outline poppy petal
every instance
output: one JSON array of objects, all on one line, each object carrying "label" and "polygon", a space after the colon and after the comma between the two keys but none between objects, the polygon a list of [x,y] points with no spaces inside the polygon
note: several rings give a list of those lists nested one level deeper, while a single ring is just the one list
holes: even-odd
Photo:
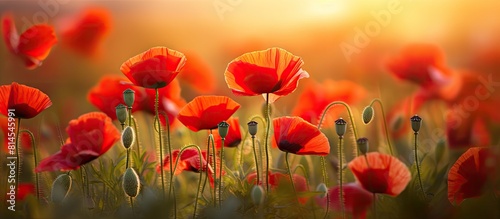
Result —
[{"label": "poppy petal", "polygon": [[10,52],[15,54],[17,53],[17,49],[19,42],[19,35],[15,26],[11,13],[8,13],[4,15],[3,14],[2,19],[3,35],[4,41],[6,45]]},{"label": "poppy petal", "polygon": [[8,117],[8,109],[14,109],[15,116],[13,117],[27,119],[32,118],[39,114],[42,111],[46,109],[52,105],[50,98],[46,94],[35,88],[34,88],[14,82],[10,85],[6,85],[0,86],[0,113]]},{"label": "poppy petal", "polygon": [[325,155],[329,154],[330,146],[326,137],[318,128],[299,117],[281,117],[273,119],[274,133],[274,137],[279,149],[285,152],[288,152],[300,155]]},{"label": "poppy petal", "polygon": [[195,98],[181,109],[177,117],[184,125],[193,131],[198,132],[196,131],[207,129],[215,129],[221,121],[226,121],[235,112],[239,109],[240,105],[233,100],[227,97],[223,96],[199,96]]}]

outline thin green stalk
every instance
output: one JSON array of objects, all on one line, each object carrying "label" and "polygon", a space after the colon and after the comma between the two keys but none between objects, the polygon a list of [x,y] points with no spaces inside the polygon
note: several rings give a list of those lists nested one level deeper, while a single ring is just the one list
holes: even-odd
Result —
[{"label": "thin green stalk", "polygon": [[131,197],[129,197],[130,202],[132,211],[132,215],[135,215],[134,205],[133,198]]},{"label": "thin green stalk", "polygon": [[131,121],[132,123],[131,119],[132,121],[132,107],[127,107],[128,113],[128,126],[131,126]]},{"label": "thin green stalk", "polygon": [[373,214],[375,219],[377,218],[376,206],[377,198],[376,193],[372,193],[373,195]]},{"label": "thin green stalk", "polygon": [[[342,101],[336,101],[332,102],[325,108],[318,124],[318,129],[320,129],[325,116],[329,109],[330,108],[335,105],[343,105],[346,109],[348,113],[351,124],[351,128],[353,132],[354,136],[354,140],[355,142],[358,138],[357,130],[354,122],[354,118],[351,109],[348,104]],[[356,156],[359,156],[359,151],[357,148],[356,143],[353,144],[356,151]]]},{"label": "thin green stalk", "polygon": [[[28,134],[30,138],[31,144],[33,150],[34,164],[35,168],[38,165],[37,150],[35,141],[33,133],[31,131],[24,129],[26,130],[21,130],[20,133],[26,133]],[[40,201],[39,192],[39,173],[37,172],[35,172],[35,189],[36,193],[37,201]]]},{"label": "thin green stalk", "polygon": [[[323,156],[321,156],[320,159],[322,169],[323,181],[328,189],[328,186],[329,188],[328,177],[326,170],[326,164],[325,157]],[[324,217],[325,219],[328,218],[329,211],[330,199],[330,195],[328,191],[326,195],[327,202],[326,209]]]},{"label": "thin green stalk", "polygon": [[139,135],[138,130],[137,120],[132,115],[132,120],[135,134],[136,138],[136,146],[137,152],[139,156],[141,155],[139,139],[140,139]]},{"label": "thin green stalk", "polygon": [[128,169],[129,165],[129,158],[130,152],[130,148],[127,148],[126,151],[126,169]]},{"label": "thin green stalk", "polygon": [[19,141],[20,138],[19,138],[21,126],[20,127],[21,122],[21,118],[17,118],[16,143],[15,141],[16,153],[16,159],[18,163],[17,170],[16,174],[17,176],[15,180],[16,191],[16,195],[19,191],[18,189],[19,185],[20,176],[21,164],[20,158]]},{"label": "thin green stalk", "polygon": [[342,218],[345,218],[344,201],[343,196],[343,159],[344,157],[342,151],[343,141],[343,137],[341,136],[339,136],[338,150],[339,166],[339,172],[338,170],[339,176],[339,198],[341,209],[341,214]]},{"label": "thin green stalk", "polygon": [[387,126],[387,122],[386,119],[383,105],[380,99],[376,98],[372,100],[369,106],[372,107],[372,106],[375,102],[379,103],[380,109],[381,107],[383,121],[387,143],[388,143],[391,155],[394,156],[392,146],[390,139],[388,130]]},{"label": "thin green stalk", "polygon": [[221,158],[219,169],[220,174],[219,181],[219,200],[219,207],[221,207],[222,203],[221,204],[222,196],[222,190],[223,178],[222,174],[224,158],[224,146],[225,138],[222,138],[221,141],[222,145],[220,150],[220,154]]},{"label": "thin green stalk", "polygon": [[259,168],[257,155],[257,151],[255,145],[255,136],[252,136],[252,143],[254,155],[255,163],[256,167],[256,171],[257,177],[256,176],[257,181],[257,185],[260,185],[260,173]]},{"label": "thin green stalk", "polygon": [[[158,111],[159,105],[159,92],[157,88],[155,90],[155,123],[157,127],[157,131],[159,136],[159,150],[160,162],[162,166],[163,160],[163,156],[162,139],[161,122],[159,116],[159,109]],[[161,168],[160,175],[161,179],[162,191],[162,196],[164,200],[165,198],[165,192],[164,177],[164,173],[163,168]]]},{"label": "thin green stalk", "polygon": [[297,204],[299,204],[298,201],[298,197],[296,191],[295,185],[294,183],[292,174],[288,158],[288,154],[290,153],[286,152],[285,156],[285,160],[286,164],[289,177],[289,178],[291,182],[292,187],[295,199],[295,202],[296,200]]},{"label": "thin green stalk", "polygon": [[216,152],[215,148],[214,139],[212,134],[212,130],[210,130],[209,139],[211,144],[212,150],[212,155],[211,153],[212,158],[213,172],[213,178],[214,182],[213,191],[213,197],[214,207],[217,207],[217,179],[216,174],[217,170],[216,157]]},{"label": "thin green stalk", "polygon": [[418,132],[415,132],[414,135],[414,139],[415,161],[419,183],[420,188],[424,196],[425,199],[426,195],[426,194],[423,188],[423,185],[421,179],[420,173],[420,169],[418,161],[418,153],[417,155],[418,147]]},{"label": "thin green stalk", "polygon": [[196,216],[198,201],[201,189],[202,180],[203,176],[203,158],[202,153],[200,147],[194,144],[191,144],[184,147],[180,150],[175,162],[175,166],[174,166],[173,170],[175,173],[178,163],[179,163],[179,159],[184,151],[189,148],[195,148],[198,152],[200,168],[201,168],[199,172],[200,172],[200,176],[198,184],[198,190],[196,194],[195,204],[194,207],[193,218],[196,218]]},{"label": "thin green stalk", "polygon": [[266,131],[265,142],[266,170],[265,174],[266,182],[267,193],[265,194],[269,194],[270,193],[269,176],[269,156],[268,143],[269,139],[270,129],[271,123],[270,125],[270,120],[269,105],[270,107],[269,100],[269,93],[266,93],[266,111],[265,109],[266,117]]}]

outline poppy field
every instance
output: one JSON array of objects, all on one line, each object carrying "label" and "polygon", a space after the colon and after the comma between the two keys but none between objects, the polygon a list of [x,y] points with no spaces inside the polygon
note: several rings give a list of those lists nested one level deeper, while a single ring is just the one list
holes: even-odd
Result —
[{"label": "poppy field", "polygon": [[384,0],[343,2],[334,0],[250,1],[100,1],[29,0],[0,3],[1,41],[0,48],[0,140],[3,144],[0,154],[0,218],[372,218],[500,218],[500,115],[497,110],[500,106],[500,27],[497,13],[498,3],[458,1],[454,3],[401,0]]}]

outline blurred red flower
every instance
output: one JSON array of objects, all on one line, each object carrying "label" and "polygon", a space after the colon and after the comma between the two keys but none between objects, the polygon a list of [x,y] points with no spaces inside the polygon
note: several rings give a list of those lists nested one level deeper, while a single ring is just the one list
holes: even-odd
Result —
[{"label": "blurred red flower", "polygon": [[[290,184],[290,179],[289,175],[278,172],[269,172],[269,183],[272,190],[275,190],[281,188],[282,184]],[[299,192],[307,192],[308,190],[306,179],[302,176],[298,174],[293,174],[292,177],[295,187],[296,191]],[[246,178],[249,183],[252,184],[257,184],[257,176],[256,171],[252,173],[248,174]],[[301,198],[300,194],[298,199],[300,203],[304,204],[307,202],[308,198],[302,197]],[[260,182],[261,185],[264,182]]]},{"label": "blurred red flower", "polygon": [[11,13],[7,13],[2,16],[3,37],[7,47],[10,52],[20,57],[24,61],[25,65],[28,69],[33,69],[41,65],[43,60],[45,60],[49,53],[53,45],[57,43],[57,40],[52,26],[44,24],[39,24],[32,26],[19,35],[14,23],[13,18]]},{"label": "blurred red flower", "polygon": [[46,94],[35,88],[34,88],[14,82],[10,85],[4,85],[0,86],[0,113],[8,117],[8,110],[12,108],[16,118],[29,119],[34,117],[52,105],[50,98]]},{"label": "blurred red flower", "polygon": [[[97,85],[91,88],[87,96],[88,101],[111,118],[116,120],[116,112],[115,107],[119,104],[125,104],[123,98],[123,91],[127,89],[131,89],[135,91],[135,100],[133,105],[132,112],[142,111],[154,114],[155,91],[151,89],[145,89],[141,87],[134,86],[128,79],[122,77],[108,75],[101,78]],[[165,87],[159,89],[159,112],[165,112],[168,116],[170,125],[174,125],[175,119],[181,107],[183,107],[186,103],[184,99],[180,96],[181,89],[178,81],[174,79],[170,84]],[[163,116],[159,116],[164,126],[166,124]]]},{"label": "blurred red flower", "polygon": [[63,21],[61,37],[63,45],[64,45],[80,54],[87,56],[91,56],[96,53],[103,39],[108,35],[111,25],[111,19],[109,11],[103,8],[88,8],[76,16]]},{"label": "blurred red flower", "polygon": [[300,155],[328,155],[330,151],[330,146],[327,137],[315,126],[299,117],[281,117],[273,119],[274,133],[274,138],[279,149],[282,151]]},{"label": "blurred red flower", "polygon": [[[240,123],[239,122],[239,118],[235,117],[231,117],[226,121],[229,125],[229,129],[226,138],[225,136],[224,147],[236,147],[240,144],[242,140]],[[222,140],[219,134],[218,129],[215,129],[212,131],[213,133],[215,145],[217,149],[221,148],[222,144]]]},{"label": "blurred red flower", "polygon": [[309,74],[301,68],[303,64],[303,60],[299,57],[281,48],[269,48],[271,49],[246,53],[233,60],[229,63],[225,72],[225,79],[228,86],[235,95],[253,96],[263,94],[269,94],[269,102],[271,103],[283,96],[290,94],[297,88],[298,81],[303,78],[308,78]]},{"label": "blurred red flower", "polygon": [[[359,156],[352,160],[348,165],[349,168],[352,172],[363,188],[372,193],[382,193],[393,196],[397,196],[404,190],[411,179],[411,174],[406,165],[394,157],[389,155],[376,152],[371,152],[366,154],[366,158],[363,156]],[[367,164],[368,161],[369,167]]]},{"label": "blurred red flower", "polygon": [[167,86],[179,73],[183,67],[186,61],[184,54],[174,50],[169,49],[165,47],[154,47],[129,59],[122,64],[120,69],[125,76],[136,85],[146,88],[161,88]]},{"label": "blurred red flower", "polygon": [[494,172],[496,164],[496,160],[493,154],[489,148],[473,147],[468,149],[465,153],[461,155],[451,168],[448,174],[448,198],[451,203],[458,206],[464,199],[478,197],[482,195],[488,179],[491,179],[490,175]]},{"label": "blurred red flower", "polygon": [[[344,209],[346,212],[351,214],[353,219],[359,219],[366,218],[366,214],[371,205],[373,201],[373,195],[369,192],[361,187],[358,183],[346,183],[348,184],[343,184],[342,188],[344,196],[343,200],[344,202]],[[335,186],[328,190],[330,199],[330,208],[340,212],[341,208],[339,197],[340,186]],[[323,198],[317,198],[317,203],[321,206],[325,208],[327,203],[327,198],[325,197]]]},{"label": "blurred red flower", "polygon": [[[356,104],[365,97],[366,93],[365,89],[357,84],[349,81],[335,81],[327,79],[321,83],[313,82],[307,83],[303,91],[300,95],[296,104],[292,111],[292,115],[300,117],[313,124],[318,124],[320,118],[327,105],[334,101],[342,101],[348,104]],[[332,126],[334,122],[339,116],[338,116],[344,109],[340,107],[332,107],[325,116],[325,120],[321,123],[325,126]]]},{"label": "blurred red flower", "polygon": [[99,157],[109,150],[120,138],[120,133],[114,125],[111,119],[103,113],[99,112],[92,112],[80,116],[79,118],[70,121],[66,131],[69,137],[66,142],[57,153],[42,160],[35,170],[36,172],[66,170],[74,170],[87,163]]},{"label": "blurred red flower", "polygon": [[[212,165],[213,161],[210,155],[207,163],[207,150],[202,150],[202,166],[200,166],[200,162],[199,157],[198,150],[194,148],[188,148],[183,151],[179,159],[179,164],[178,162],[177,167],[174,172],[174,175],[178,175],[184,171],[190,171],[199,173],[201,171],[207,171],[208,177],[210,181],[211,186],[215,185],[214,184],[213,176],[214,172]],[[163,170],[168,171],[170,170],[170,157],[168,154],[163,161]],[[172,151],[172,161],[175,168],[175,162],[180,153],[180,149],[176,149]],[[221,173],[219,167],[216,173],[217,178],[219,178]],[[220,164],[220,159],[221,158],[217,157],[216,162],[217,168]],[[156,169],[157,173],[161,171],[161,167],[158,165]],[[223,175],[227,174],[223,169],[222,174]]]},{"label": "blurred red flower", "polygon": [[18,201],[21,201],[25,199],[28,195],[33,194],[31,195],[36,195],[36,189],[34,184],[30,183],[19,183],[18,193],[16,197],[17,202]]},{"label": "blurred red flower", "polygon": [[194,53],[185,53],[187,59],[186,63],[180,72],[178,76],[181,81],[185,81],[190,87],[200,93],[209,93],[214,91],[216,87],[217,83],[214,76],[213,70],[208,63],[207,63],[198,55]]},{"label": "blurred red flower", "polygon": [[177,116],[180,122],[181,122],[187,127],[191,130],[196,132],[200,130],[209,129],[216,129],[219,123],[227,120],[239,109],[240,105],[236,102],[228,97],[224,96],[198,96],[191,101],[182,108]]}]

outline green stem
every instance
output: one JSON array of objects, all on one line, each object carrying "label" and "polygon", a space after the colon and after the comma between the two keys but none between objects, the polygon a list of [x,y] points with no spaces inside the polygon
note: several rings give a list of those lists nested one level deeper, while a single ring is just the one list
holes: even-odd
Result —
[{"label": "green stem", "polygon": [[390,152],[392,156],[394,156],[392,146],[390,139],[388,130],[387,126],[387,122],[386,119],[383,105],[380,99],[376,98],[372,100],[369,106],[372,107],[372,106],[375,102],[379,103],[380,108],[381,108],[385,133],[388,145],[389,145]]},{"label": "green stem", "polygon": [[127,108],[128,112],[128,126],[131,126],[132,120],[131,122],[132,118],[132,107],[129,107]]},{"label": "green stem", "polygon": [[[26,133],[28,134],[30,138],[31,144],[33,150],[34,164],[35,168],[38,165],[37,150],[35,141],[34,136],[32,132],[28,130],[21,130],[20,133]],[[39,192],[39,175],[36,171],[35,174],[35,190],[38,203],[40,201]]]},{"label": "green stem", "polygon": [[[157,127],[157,131],[159,136],[159,150],[160,162],[162,166],[163,164],[163,156],[162,139],[161,122],[159,116],[159,109],[158,111],[159,103],[159,92],[157,88],[155,90],[155,122]],[[162,191],[162,196],[164,200],[165,198],[165,192],[164,177],[164,173],[163,168],[161,168],[160,175],[161,179]]]},{"label": "green stem", "polygon": [[288,154],[290,153],[286,152],[285,156],[285,160],[286,164],[289,177],[289,178],[291,182],[292,187],[295,199],[295,202],[296,200],[297,204],[299,204],[298,201],[298,197],[296,192],[295,185],[294,183],[292,174],[288,158]]},{"label": "green stem", "polygon": [[[357,130],[354,122],[354,118],[351,109],[348,104],[342,101],[335,101],[333,102],[332,102],[325,108],[318,124],[318,129],[320,129],[325,116],[329,109],[330,108],[335,105],[343,105],[346,109],[348,113],[350,121],[352,125],[351,128],[353,132],[355,138],[354,141],[356,141],[358,138]],[[359,149],[358,151],[356,142],[353,143],[355,144],[353,144],[356,151],[356,156],[359,156]]]},{"label": "green stem", "polygon": [[212,159],[213,171],[213,178],[214,182],[213,191],[213,197],[214,207],[218,206],[217,205],[217,179],[216,174],[217,170],[216,157],[216,152],[215,148],[214,139],[212,134],[212,130],[210,130],[209,138],[211,145],[212,149],[212,153],[211,155]]},{"label": "green stem", "polygon": [[[271,123],[270,125],[270,120],[269,105],[270,107],[269,100],[269,93],[266,93],[266,111],[265,109],[266,116],[265,114],[266,122],[266,127],[265,146],[266,166],[266,172],[263,174],[265,174],[266,182],[267,193],[265,194],[269,194],[270,193],[269,176],[269,156],[268,143],[269,139],[270,129]],[[293,181],[292,184],[293,186]]]},{"label": "green stem", "polygon": [[219,179],[219,186],[218,190],[219,194],[219,207],[221,207],[222,197],[222,190],[223,178],[222,174],[224,158],[224,144],[225,138],[221,138],[221,141],[222,145],[220,150],[220,154],[221,158],[219,169],[220,174]]},{"label": "green stem", "polygon": [[342,218],[345,218],[345,216],[343,194],[343,159],[344,157],[342,151],[343,141],[343,137],[341,136],[339,136],[338,150],[339,166],[339,172],[338,170],[339,178],[339,198],[341,209],[341,214]]},{"label": "green stem", "polygon": [[[328,189],[329,186],[328,184],[328,176],[326,170],[326,164],[325,157],[323,156],[321,156],[320,159],[322,169],[323,181]],[[330,200],[330,196],[328,191],[326,195],[327,202],[326,209],[324,217],[325,219],[328,218],[329,210]]]},{"label": "green stem", "polygon": [[257,152],[255,144],[255,136],[252,136],[252,143],[254,155],[256,170],[257,178],[256,176],[257,181],[257,185],[260,185],[260,174],[258,162]]},{"label": "green stem", "polygon": [[372,193],[373,195],[373,214],[375,219],[377,218],[376,206],[377,198],[376,193]]},{"label": "green stem", "polygon": [[20,177],[21,163],[20,159],[19,140],[21,138],[19,138],[21,126],[20,127],[21,122],[21,118],[18,118],[17,121],[16,140],[15,144],[16,150],[16,159],[18,163],[17,170],[16,174],[17,176],[15,180],[16,191],[16,195],[19,191],[18,189]]},{"label": "green stem", "polygon": [[179,159],[184,151],[189,148],[194,148],[198,151],[200,169],[199,172],[200,172],[200,176],[198,184],[198,190],[196,194],[195,204],[194,207],[193,218],[196,218],[196,214],[198,201],[201,189],[202,180],[203,176],[203,159],[204,161],[200,147],[194,144],[191,144],[184,147],[180,150],[175,162],[175,166],[174,166],[173,170],[175,173],[178,163],[179,163]]},{"label": "green stem", "polygon": [[131,197],[129,197],[130,202],[132,211],[132,215],[135,215],[134,205],[133,198]]},{"label": "green stem", "polygon": [[418,147],[418,132],[415,132],[414,135],[414,139],[415,161],[416,166],[417,170],[417,174],[419,182],[420,189],[421,189],[424,196],[425,198],[426,196],[426,194],[423,188],[423,185],[421,179],[420,173],[420,169],[418,161],[418,153],[417,155]]},{"label": "green stem", "polygon": [[137,152],[139,156],[141,155],[139,139],[140,139],[138,131],[138,127],[137,122],[135,118],[135,117],[132,116],[132,120],[135,134],[136,138],[136,146]]},{"label": "green stem", "polygon": [[127,148],[126,151],[126,169],[128,169],[129,165],[129,160],[130,148]]}]

